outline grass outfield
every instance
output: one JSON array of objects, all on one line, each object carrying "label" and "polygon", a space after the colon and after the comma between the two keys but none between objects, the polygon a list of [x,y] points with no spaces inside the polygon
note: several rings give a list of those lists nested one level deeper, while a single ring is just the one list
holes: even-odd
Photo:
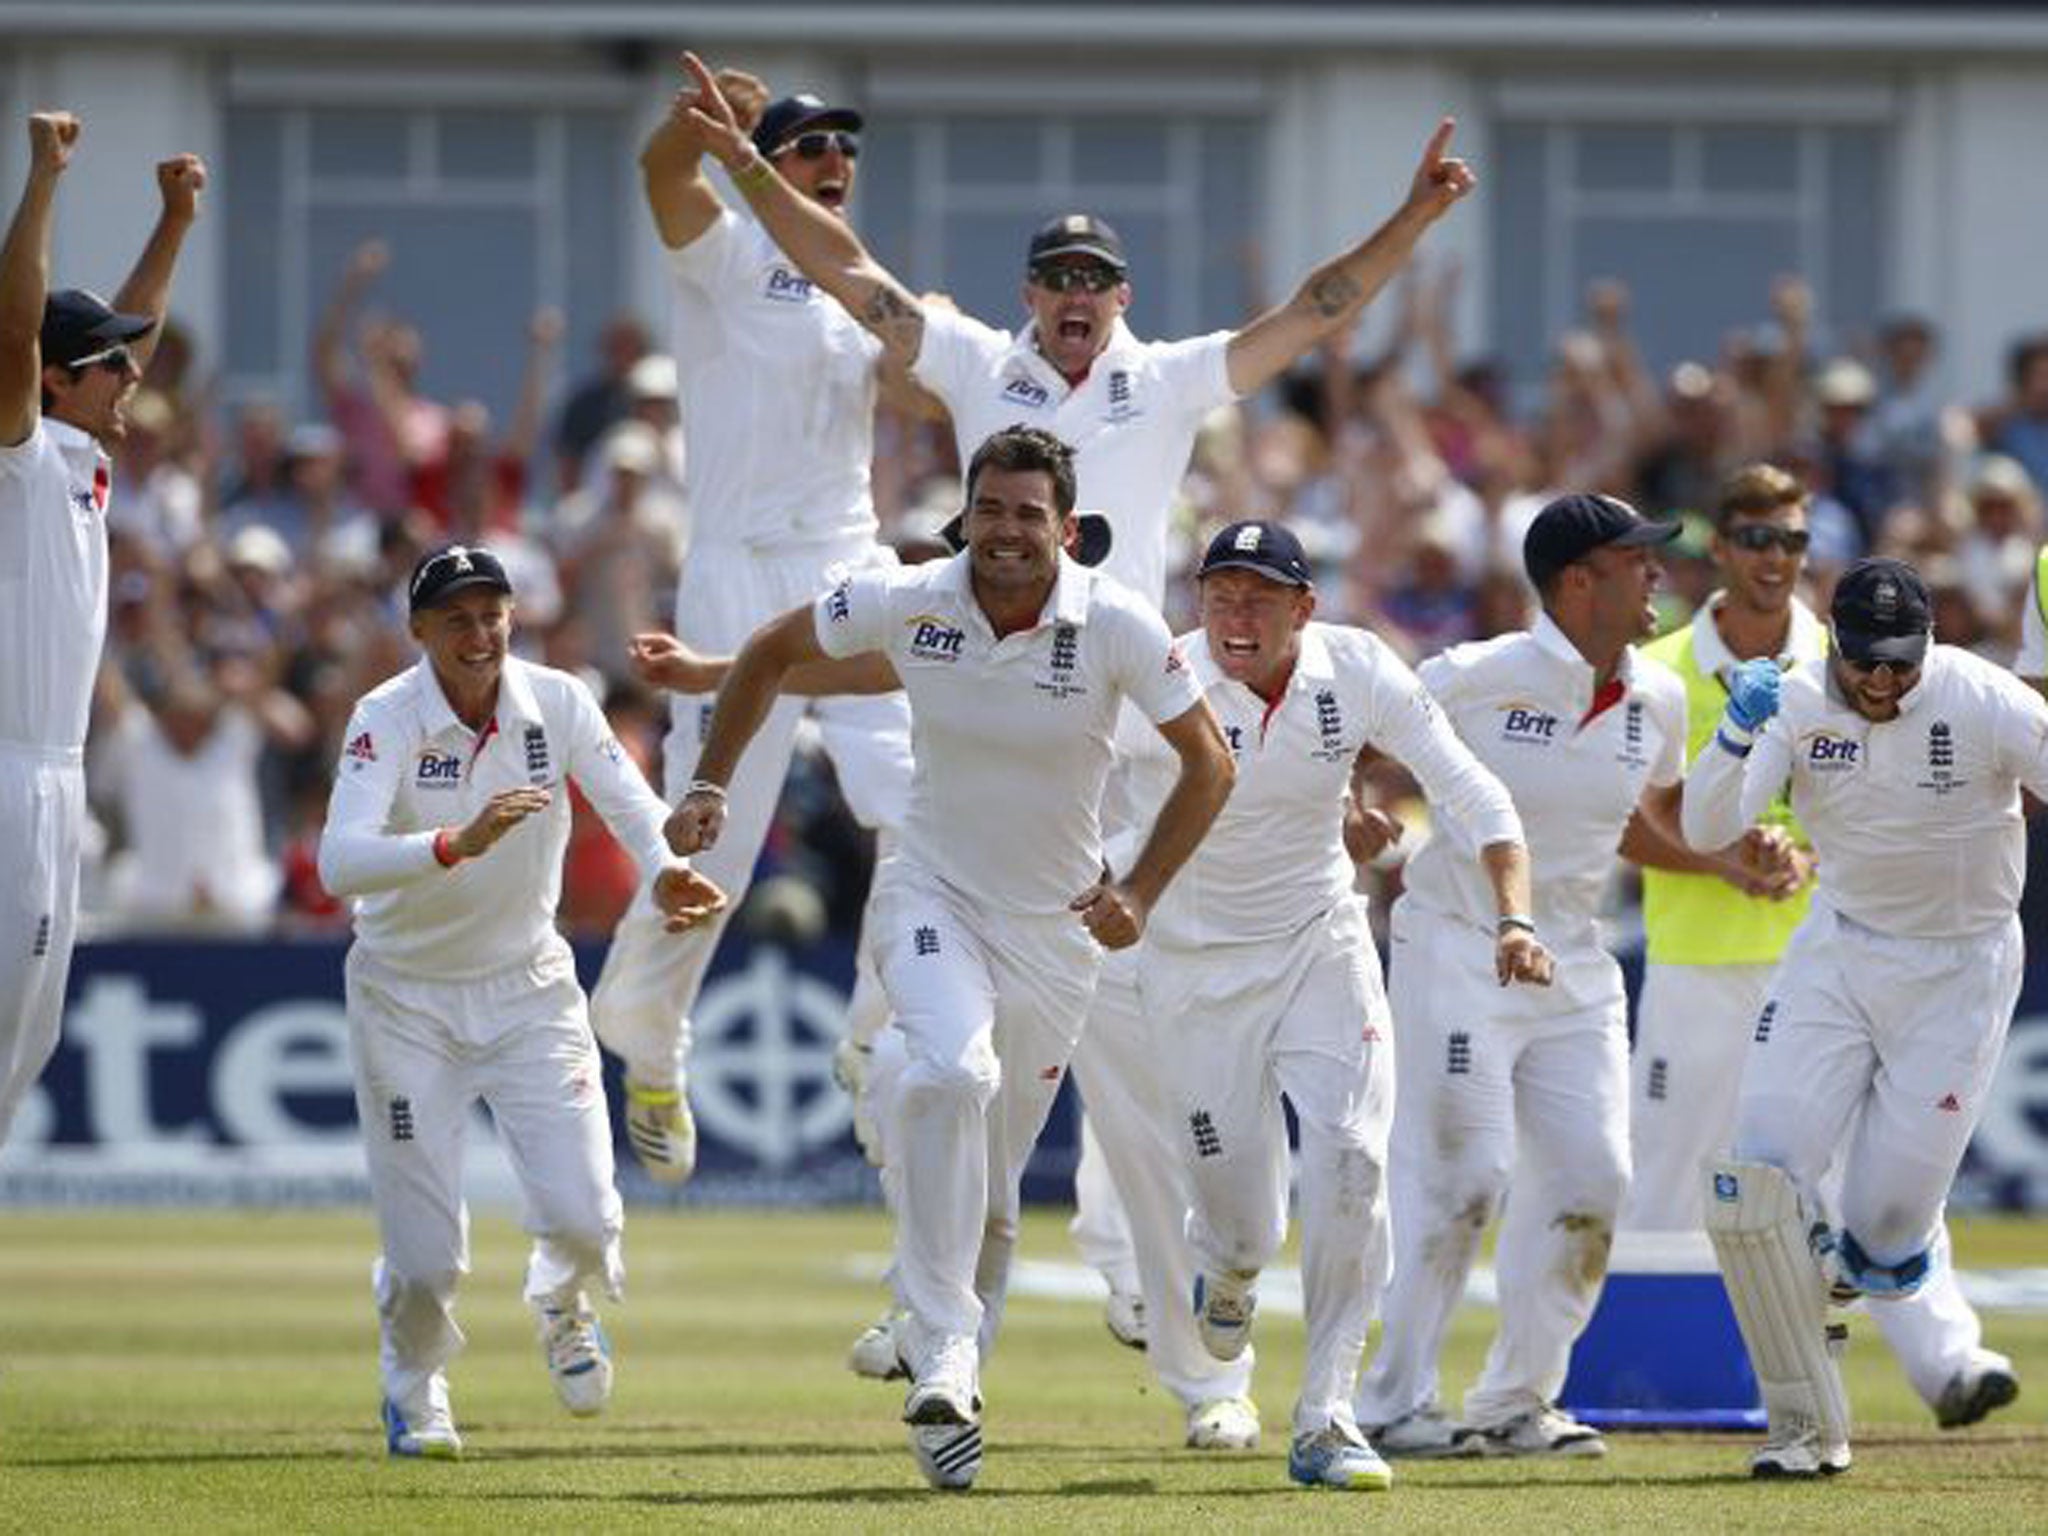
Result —
[{"label": "grass outfield", "polygon": [[[638,1215],[629,1227],[630,1302],[606,1310],[620,1370],[612,1410],[600,1421],[573,1421],[558,1411],[517,1293],[524,1244],[507,1219],[479,1218],[463,1312],[471,1343],[454,1371],[454,1399],[468,1454],[461,1464],[395,1463],[382,1455],[367,1274],[375,1240],[367,1214],[0,1214],[0,1531],[209,1532],[677,1529],[798,1530],[1301,1530],[1384,1522],[1407,1532],[1662,1530],[1673,1533],[1794,1529],[2002,1532],[2048,1528],[2048,1315],[1993,1315],[1990,1340],[2015,1357],[2027,1395],[1984,1427],[1940,1435],[1866,1322],[1857,1322],[1849,1369],[1860,1424],[1855,1471],[1826,1485],[1755,1485],[1746,1480],[1745,1440],[1710,1437],[1618,1437],[1604,1464],[1403,1464],[1390,1495],[1311,1494],[1285,1481],[1285,1423],[1302,1345],[1298,1318],[1267,1318],[1259,1334],[1266,1447],[1245,1457],[1183,1451],[1180,1414],[1131,1353],[1112,1345],[1092,1304],[1018,1299],[986,1378],[990,1454],[978,1488],[962,1498],[924,1491],[895,1418],[901,1389],[857,1381],[840,1364],[849,1337],[878,1308],[879,1292],[846,1276],[846,1257],[886,1248],[879,1213]],[[1968,1266],[2048,1265],[2048,1223],[1980,1221],[1958,1228],[1959,1257]],[[1491,1314],[1467,1308],[1459,1315],[1445,1379],[1460,1392],[1477,1366]],[[1061,1222],[1041,1214],[1028,1222],[1026,1256],[1070,1258]]]}]

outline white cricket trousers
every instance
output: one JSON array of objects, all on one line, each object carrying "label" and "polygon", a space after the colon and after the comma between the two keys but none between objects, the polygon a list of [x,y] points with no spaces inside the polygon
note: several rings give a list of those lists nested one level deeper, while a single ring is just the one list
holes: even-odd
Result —
[{"label": "white cricket trousers", "polygon": [[[1493,1428],[1555,1399],[1567,1373],[1570,1351],[1597,1303],[1627,1176],[1627,1054],[1625,1001],[1616,967],[1611,1000],[1542,1017],[1501,1016],[1492,934],[1447,916],[1420,911],[1405,897],[1393,907],[1391,977],[1398,1083],[1392,1154],[1393,1277],[1384,1309],[1382,1338],[1356,1399],[1359,1423],[1380,1426],[1438,1402],[1438,1359],[1449,1317],[1460,1300],[1484,1230],[1505,1195],[1506,1209],[1496,1248],[1500,1322],[1479,1380],[1463,1401],[1466,1422]],[[1587,968],[1603,957],[1583,952],[1558,955],[1559,967]]]},{"label": "white cricket trousers", "polygon": [[[726,923],[741,904],[781,794],[800,721],[807,709],[816,721],[845,799],[859,822],[882,833],[884,850],[905,816],[912,768],[908,704],[900,692],[877,696],[779,699],[741,758],[728,788],[727,819],[717,845],[693,857],[693,866],[719,883],[731,899],[720,917],[680,935],[668,933],[647,889],[640,892],[614,934],[590,1007],[599,1040],[624,1060],[636,1083],[669,1088],[680,1082],[690,1043],[690,1014]],[[787,555],[701,545],[690,554],[678,597],[678,632],[689,645],[708,654],[734,653],[761,624],[821,595],[831,569],[895,564],[894,554],[863,539]],[[713,695],[676,695],[671,698],[671,727],[664,741],[664,791],[673,805],[691,781],[711,715]],[[856,1038],[870,1040],[885,1018],[871,968],[864,960],[857,972],[849,1028]]]},{"label": "white cricket trousers", "polygon": [[984,910],[900,853],[879,866],[871,901],[868,938],[907,1056],[885,1106],[893,1121],[886,1148],[897,1191],[895,1289],[911,1316],[909,1361],[921,1370],[932,1351],[948,1339],[974,1339],[986,1356],[998,1331],[1016,1235],[1022,1173],[1063,1078],[1094,989],[1102,952],[1071,912],[1040,916]]},{"label": "white cricket trousers", "polygon": [[1842,1148],[1842,1186],[1835,1208],[1841,1226],[1878,1265],[1897,1265],[1934,1246],[1950,1185],[1985,1105],[2022,981],[2022,936],[2018,917],[1967,939],[1889,937],[1817,904],[1791,940],[1747,1054],[1734,1148],[1736,1157],[1783,1167],[1809,1204],[1819,1203],[1825,1169]]},{"label": "white cricket trousers", "polygon": [[1288,939],[1258,943],[1217,943],[1200,950],[1148,948],[1142,959],[1142,991],[1176,1107],[1178,1158],[1191,1177],[1194,1199],[1187,1231],[1197,1264],[1207,1270],[1261,1271],[1281,1248],[1288,1220],[1289,1160],[1282,1096],[1292,1105],[1299,1130],[1300,1225],[1307,1354],[1292,1425],[1297,1436],[1353,1420],[1351,1400],[1372,1316],[1388,1279],[1389,1234],[1386,1174],[1395,1085],[1389,1010],[1362,896],[1351,895]]},{"label": "white cricket trousers", "polygon": [[1135,1287],[1145,1300],[1147,1362],[1162,1385],[1188,1409],[1221,1398],[1249,1396],[1255,1356],[1249,1348],[1237,1361],[1218,1361],[1200,1341],[1190,1304],[1196,1266],[1187,1229],[1193,1193],[1181,1150],[1180,1121],[1163,1067],[1181,1044],[1141,999],[1142,947],[1106,954],[1087,1022],[1070,1063],[1100,1155],[1102,1183],[1082,1210],[1101,1219],[1103,1192],[1128,1233]]},{"label": "white cricket trousers", "polygon": [[452,1313],[457,1284],[468,1268],[467,1211],[461,1192],[463,1136],[473,1101],[487,1104],[522,1192],[522,1224],[534,1239],[523,1294],[534,1306],[565,1303],[584,1287],[599,1286],[616,1299],[622,1283],[622,1205],[614,1184],[612,1145],[597,1051],[567,945],[553,945],[532,963],[467,983],[433,981],[392,971],[355,944],[346,959],[346,995],[360,1124],[383,1249],[375,1273],[384,1391],[404,1403],[455,1356],[464,1340]]},{"label": "white cricket trousers", "polygon": [[18,1106],[40,1076],[58,1043],[66,986],[76,935],[81,853],[87,814],[81,752],[0,742],[0,849],[6,850],[5,877],[0,879],[0,1142],[4,1142]]},{"label": "white cricket trousers", "polygon": [[[1769,996],[1776,967],[1744,965],[1652,965],[1646,968],[1631,1064],[1631,1181],[1619,1225],[1626,1230],[1702,1230],[1707,1159],[1728,1155],[1734,1138],[1744,1059]],[[1915,1295],[1870,1306],[1871,1315],[1922,1399],[1935,1407],[1948,1381],[1967,1366],[1984,1339],[1981,1321],[1961,1292],[1945,1227],[1939,1232],[1927,1281]],[[1845,1150],[1839,1143],[1819,1187],[1823,1209],[1838,1211]]]}]

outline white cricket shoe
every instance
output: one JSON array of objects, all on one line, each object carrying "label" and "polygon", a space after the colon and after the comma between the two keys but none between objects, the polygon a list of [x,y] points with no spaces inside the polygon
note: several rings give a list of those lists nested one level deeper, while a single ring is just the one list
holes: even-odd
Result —
[{"label": "white cricket shoe", "polygon": [[1357,1491],[1382,1491],[1391,1487],[1392,1473],[1386,1463],[1359,1432],[1347,1424],[1332,1423],[1317,1431],[1295,1437],[1290,1447],[1287,1472],[1296,1483],[1315,1488],[1333,1488]]},{"label": "white cricket shoe", "polygon": [[1365,1432],[1380,1454],[1389,1459],[1441,1459],[1477,1457],[1482,1450],[1472,1431],[1450,1419],[1437,1407],[1429,1406],[1414,1411],[1383,1426],[1367,1428]]},{"label": "white cricket shoe", "polygon": [[446,1460],[460,1459],[463,1445],[452,1419],[444,1375],[437,1373],[403,1405],[387,1397],[381,1405],[381,1417],[386,1436],[388,1454],[395,1457]]},{"label": "white cricket shoe", "polygon": [[1199,1273],[1194,1283],[1192,1304],[1199,1336],[1211,1357],[1227,1361],[1239,1358],[1249,1342],[1257,1303],[1253,1287],[1257,1278],[1257,1271],[1227,1271]]},{"label": "white cricket shoe", "polygon": [[855,1374],[864,1378],[883,1381],[908,1377],[911,1373],[903,1357],[900,1330],[910,1315],[905,1311],[893,1308],[863,1330],[850,1347],[847,1358],[848,1368]]},{"label": "white cricket shoe", "polygon": [[1578,1421],[1554,1405],[1544,1405],[1493,1427],[1469,1427],[1460,1437],[1477,1445],[1479,1455],[1500,1458],[1604,1458],[1607,1449],[1603,1436],[1597,1430]]},{"label": "white cricket shoe", "polygon": [[970,1488],[982,1465],[983,1453],[980,1417],[982,1405],[977,1383],[978,1353],[972,1337],[948,1338],[933,1351],[906,1399],[903,1413],[915,1459],[927,1481],[934,1489],[959,1490]]},{"label": "white cricket shoe", "polygon": [[610,1398],[614,1374],[607,1337],[596,1314],[580,1291],[569,1306],[537,1308],[539,1340],[558,1398],[570,1413],[583,1418],[601,1413]]},{"label": "white cricket shoe", "polygon": [[1773,1436],[1751,1456],[1751,1476],[1757,1479],[1806,1479],[1836,1475],[1848,1470],[1853,1460],[1847,1443],[1824,1444],[1814,1430],[1807,1429]]},{"label": "white cricket shoe", "polygon": [[1938,1424],[1943,1430],[1959,1429],[1979,1422],[1991,1413],[2012,1403],[2019,1394],[2019,1382],[2010,1360],[1995,1352],[1979,1348],[1973,1351],[1969,1363],[1947,1382],[1935,1406]]},{"label": "white cricket shoe", "polygon": [[1186,1441],[1188,1447],[1201,1450],[1246,1451],[1256,1449],[1260,1440],[1261,1427],[1256,1406],[1249,1398],[1238,1396],[1213,1399],[1196,1404],[1188,1410]]},{"label": "white cricket shoe", "polygon": [[654,1182],[675,1185],[687,1181],[694,1171],[697,1155],[697,1131],[683,1088],[660,1089],[639,1084],[629,1077],[625,1081],[626,1104],[625,1121],[628,1140],[644,1170]]},{"label": "white cricket shoe", "polygon": [[1142,1294],[1111,1288],[1105,1301],[1104,1312],[1105,1325],[1117,1343],[1139,1351],[1147,1350],[1149,1337],[1145,1306]]}]

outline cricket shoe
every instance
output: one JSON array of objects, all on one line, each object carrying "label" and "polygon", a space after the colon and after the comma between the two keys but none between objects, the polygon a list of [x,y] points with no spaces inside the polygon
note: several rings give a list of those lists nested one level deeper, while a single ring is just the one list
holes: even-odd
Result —
[{"label": "cricket shoe", "polygon": [[1199,1336],[1211,1357],[1227,1361],[1239,1358],[1249,1342],[1257,1301],[1252,1287],[1257,1277],[1256,1270],[1200,1273],[1194,1283],[1192,1304]]},{"label": "cricket shoe", "polygon": [[1597,1458],[1606,1456],[1607,1445],[1599,1432],[1552,1405],[1544,1405],[1495,1426],[1467,1428],[1459,1438],[1475,1445],[1479,1455],[1495,1458]]},{"label": "cricket shoe", "polygon": [[1847,1443],[1824,1444],[1812,1428],[1773,1436],[1751,1456],[1751,1476],[1758,1480],[1801,1479],[1832,1476],[1848,1470],[1853,1460]]},{"label": "cricket shoe", "polygon": [[1365,1432],[1380,1454],[1387,1459],[1444,1459],[1476,1457],[1483,1453],[1472,1430],[1451,1420],[1438,1408],[1431,1406],[1413,1411],[1383,1426],[1369,1428]]},{"label": "cricket shoe", "polygon": [[1112,1288],[1105,1301],[1104,1312],[1105,1325],[1116,1342],[1133,1350],[1144,1351],[1148,1348],[1148,1327],[1144,1301],[1141,1294]]},{"label": "cricket shoe", "polygon": [[972,1337],[958,1337],[947,1340],[935,1349],[905,1401],[903,1415],[916,1461],[927,1481],[934,1489],[959,1490],[970,1488],[982,1465],[981,1400],[977,1387],[977,1349]]},{"label": "cricket shoe", "polygon": [[693,1173],[697,1156],[697,1130],[682,1087],[659,1089],[639,1084],[629,1077],[625,1081],[626,1104],[625,1117],[627,1138],[647,1175],[657,1183],[675,1185],[687,1181]]},{"label": "cricket shoe", "polygon": [[1200,1450],[1245,1451],[1256,1449],[1259,1443],[1261,1429],[1256,1405],[1246,1397],[1235,1396],[1214,1399],[1199,1403],[1188,1409],[1186,1446]]},{"label": "cricket shoe", "polygon": [[900,1330],[908,1320],[908,1313],[900,1309],[892,1309],[863,1330],[850,1347],[847,1358],[848,1368],[859,1377],[884,1381],[909,1377],[911,1373],[903,1356]]},{"label": "cricket shoe", "polygon": [[1314,1488],[1333,1488],[1357,1491],[1384,1491],[1392,1485],[1392,1470],[1358,1431],[1350,1426],[1333,1422],[1320,1430],[1293,1438],[1288,1459],[1288,1475],[1297,1483]]},{"label": "cricket shoe", "polygon": [[570,1414],[585,1417],[601,1413],[611,1396],[614,1372],[608,1338],[597,1316],[580,1291],[567,1306],[536,1308],[540,1343],[558,1397]]},{"label": "cricket shoe", "polygon": [[389,1397],[381,1404],[381,1417],[386,1436],[388,1454],[395,1457],[447,1460],[460,1459],[463,1445],[452,1420],[444,1378],[437,1373],[423,1389],[412,1394],[412,1401],[403,1407]]},{"label": "cricket shoe", "polygon": [[1972,1352],[1970,1363],[1949,1379],[1935,1406],[1938,1424],[1943,1430],[1959,1429],[1979,1422],[1991,1413],[2012,1403],[2019,1394],[2019,1382],[2010,1360],[1992,1351],[1977,1349]]}]

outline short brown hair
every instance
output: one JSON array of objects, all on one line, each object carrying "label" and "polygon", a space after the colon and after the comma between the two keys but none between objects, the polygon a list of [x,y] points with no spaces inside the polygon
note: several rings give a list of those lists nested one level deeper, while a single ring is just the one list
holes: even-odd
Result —
[{"label": "short brown hair", "polygon": [[1809,497],[1806,488],[1794,475],[1775,465],[1760,462],[1748,465],[1736,471],[1723,482],[1716,502],[1715,523],[1717,530],[1725,529],[1737,518],[1747,516],[1765,516],[1786,507],[1803,506]]}]

